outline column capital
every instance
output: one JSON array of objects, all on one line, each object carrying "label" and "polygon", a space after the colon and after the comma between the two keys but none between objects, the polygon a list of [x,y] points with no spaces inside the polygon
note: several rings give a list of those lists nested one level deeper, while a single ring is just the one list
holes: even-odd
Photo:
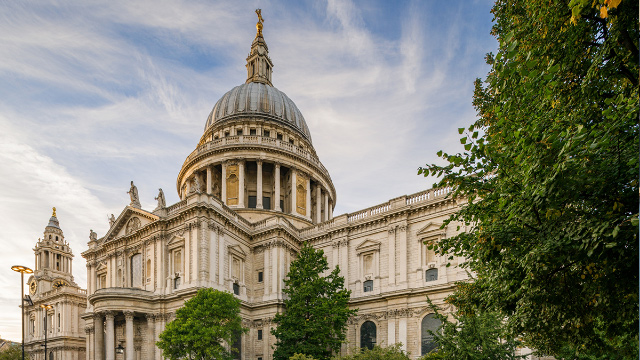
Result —
[{"label": "column capital", "polygon": [[132,311],[123,311],[125,318],[128,321],[133,320],[134,316],[134,312]]},{"label": "column capital", "polygon": [[155,320],[156,315],[152,313],[145,313],[145,316],[148,322],[154,322]]},{"label": "column capital", "polygon": [[279,169],[281,167],[280,163],[275,162],[274,164],[275,168]]},{"label": "column capital", "polygon": [[104,315],[107,320],[113,320],[115,316],[115,312],[113,311],[103,311]]}]

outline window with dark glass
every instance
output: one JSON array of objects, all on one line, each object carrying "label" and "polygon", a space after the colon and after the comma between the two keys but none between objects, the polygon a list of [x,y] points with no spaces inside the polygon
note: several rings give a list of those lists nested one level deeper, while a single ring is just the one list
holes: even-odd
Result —
[{"label": "window with dark glass", "polygon": [[269,197],[263,197],[263,208],[269,210],[271,209],[271,198]]},{"label": "window with dark glass", "polygon": [[434,281],[438,279],[438,270],[437,268],[434,268],[426,270],[425,275],[426,282],[427,281]]},{"label": "window with dark glass", "polygon": [[240,291],[240,289],[239,284],[235,283],[233,283],[233,290],[234,294],[239,295]]},{"label": "window with dark glass", "polygon": [[371,292],[373,289],[373,280],[366,280],[368,281],[364,281],[363,285],[364,289],[364,292]]},{"label": "window with dark glass", "polygon": [[370,321],[366,321],[361,325],[360,334],[360,344],[362,349],[366,348],[371,350],[376,344],[376,326],[374,322]]},{"label": "window with dark glass", "polygon": [[293,139],[289,139],[289,143],[293,145],[294,144],[294,140]]},{"label": "window with dark glass", "polygon": [[262,330],[259,329],[257,332],[257,340],[262,340],[263,335]]},{"label": "window with dark glass", "polygon": [[236,131],[236,135],[239,136],[243,135],[243,130],[241,129],[237,129]]},{"label": "window with dark glass", "polygon": [[280,200],[280,209],[283,210],[284,210],[284,200]]},{"label": "window with dark glass", "polygon": [[176,277],[174,280],[174,289],[177,289],[179,287],[180,283],[180,277]]},{"label": "window with dark glass", "polygon": [[227,130],[224,134],[224,137],[228,137],[230,134]]},{"label": "window with dark glass", "polygon": [[248,208],[256,208],[257,204],[257,198],[258,197],[249,195],[248,198]]},{"label": "window with dark glass", "polygon": [[237,359],[240,360],[242,357],[241,346],[242,348],[242,342],[241,333],[236,333],[235,336],[235,340],[232,346],[231,353],[233,359]]},{"label": "window with dark glass", "polygon": [[258,282],[263,282],[263,273],[264,272],[260,271],[258,273]]},{"label": "window with dark glass", "polygon": [[283,135],[279,133],[277,135],[277,139],[279,140],[283,140]]},{"label": "window with dark glass", "polygon": [[255,135],[257,134],[256,129],[252,128],[250,130],[250,135]]},{"label": "window with dark glass", "polygon": [[438,332],[441,326],[441,321],[436,318],[434,314],[429,314],[422,319],[421,326],[421,355],[425,355],[433,351],[437,348],[437,344],[434,342],[434,338],[433,333]]},{"label": "window with dark glass", "polygon": [[268,130],[263,130],[263,136],[268,137],[270,137],[270,131]]}]

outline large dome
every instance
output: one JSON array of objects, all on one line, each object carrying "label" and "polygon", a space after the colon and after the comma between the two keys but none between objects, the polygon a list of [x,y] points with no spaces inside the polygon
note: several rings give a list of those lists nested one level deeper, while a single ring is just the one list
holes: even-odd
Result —
[{"label": "large dome", "polygon": [[311,136],[307,125],[302,114],[293,101],[285,94],[274,87],[267,84],[255,82],[250,82],[235,87],[222,96],[216,103],[207,120],[205,127],[205,131],[212,125],[228,120],[236,119],[240,117],[253,116],[262,117],[266,120],[275,121],[282,123],[298,131],[311,143]]}]

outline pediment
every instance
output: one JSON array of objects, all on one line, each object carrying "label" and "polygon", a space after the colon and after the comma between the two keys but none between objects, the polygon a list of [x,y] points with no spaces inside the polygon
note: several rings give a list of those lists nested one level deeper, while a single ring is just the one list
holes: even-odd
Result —
[{"label": "pediment", "polygon": [[232,245],[228,246],[228,252],[242,259],[244,259],[246,258],[246,254],[239,245]]},{"label": "pediment", "polygon": [[356,247],[356,251],[358,254],[369,251],[379,251],[381,243],[373,240],[367,239],[361,243]]},{"label": "pediment", "polygon": [[96,268],[96,272],[105,271],[106,271],[107,267],[106,264],[102,263],[99,263],[97,267]]},{"label": "pediment", "polygon": [[168,249],[171,250],[184,246],[185,242],[185,238],[181,236],[174,236],[167,244]]},{"label": "pediment", "polygon": [[159,220],[159,216],[141,209],[135,208],[127,205],[117,218],[107,233],[102,239],[102,242],[106,242],[112,239],[133,234],[140,229],[153,222]]},{"label": "pediment", "polygon": [[418,230],[416,234],[419,238],[423,238],[435,236],[440,236],[445,234],[446,232],[446,226],[445,228],[441,228],[443,224],[444,223],[433,222],[429,222],[423,227],[419,230]]}]

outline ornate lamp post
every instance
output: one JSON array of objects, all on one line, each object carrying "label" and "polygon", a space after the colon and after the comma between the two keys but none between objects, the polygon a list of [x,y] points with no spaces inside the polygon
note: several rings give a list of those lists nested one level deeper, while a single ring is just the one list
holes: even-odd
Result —
[{"label": "ornate lamp post", "polygon": [[24,273],[32,274],[33,270],[25,266],[15,265],[10,268],[14,271],[21,273],[21,309],[22,315],[21,319],[22,329],[22,360],[26,359],[25,358],[24,343]]},{"label": "ornate lamp post", "polygon": [[45,333],[44,342],[44,351],[45,357],[43,358],[47,359],[47,334],[48,330],[47,325],[47,318],[48,316],[47,311],[53,308],[53,306],[51,305],[45,304],[41,304],[40,307],[44,309],[45,309],[44,320],[44,329]]}]

